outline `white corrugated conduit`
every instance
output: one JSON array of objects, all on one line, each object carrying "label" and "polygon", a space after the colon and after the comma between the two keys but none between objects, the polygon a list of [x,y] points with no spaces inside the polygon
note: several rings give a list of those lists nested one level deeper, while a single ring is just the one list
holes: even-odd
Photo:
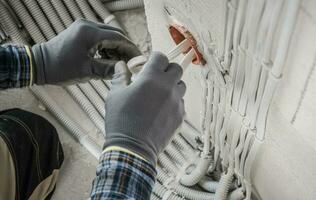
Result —
[{"label": "white corrugated conduit", "polygon": [[63,126],[67,128],[73,137],[81,144],[94,156],[98,159],[101,154],[102,149],[101,148],[93,139],[89,137],[81,127],[81,126],[72,120],[71,117],[66,114],[56,103],[49,95],[45,90],[43,87],[37,86],[33,86],[31,90],[36,96],[48,109],[57,119]]},{"label": "white corrugated conduit", "polygon": [[108,10],[112,12],[117,11],[127,10],[139,8],[144,6],[144,4],[143,0],[120,0],[116,1],[106,2],[105,5]]},{"label": "white corrugated conduit", "polygon": [[[212,50],[208,62],[201,70],[202,99],[201,122],[199,130],[193,127],[186,119],[171,143],[159,157],[158,164],[158,180],[153,190],[152,199],[206,199],[230,199],[234,200],[245,199],[249,200],[252,193],[251,172],[252,164],[264,138],[267,113],[275,89],[281,77],[284,64],[299,5],[299,0],[288,1],[280,0],[260,0],[256,1],[242,0],[226,0],[225,32],[223,56],[217,57],[215,46],[211,45]],[[6,42],[10,41],[28,44],[44,42],[53,37],[71,24],[75,19],[86,18],[96,22],[100,19],[106,23],[117,27],[121,27],[109,11],[131,9],[144,5],[141,0],[121,0],[113,2],[109,0],[45,0],[5,0],[0,2],[0,42]],[[64,87],[83,110],[99,132],[104,134],[104,119],[105,113],[104,104],[109,88],[106,82],[99,80],[91,80],[90,82]],[[73,119],[51,98],[45,87],[35,86],[30,89],[34,94],[69,132],[81,144],[98,159],[102,149],[83,129],[80,124]],[[128,61],[128,66],[133,74],[132,79],[136,79],[147,59],[144,55]],[[168,54],[168,58],[172,60],[176,58],[190,46],[190,41],[185,39],[172,49]],[[192,50],[183,55],[180,63],[184,70],[189,65],[196,55]],[[11,16],[16,13],[16,17]]]},{"label": "white corrugated conduit", "polygon": [[[0,23],[1,27],[5,27],[6,32],[8,33],[13,40],[23,44],[27,44],[28,43],[24,37],[22,35],[18,27],[13,20],[13,19],[9,13],[9,12],[5,6],[0,2]],[[4,41],[6,38],[5,34],[4,32],[0,32],[2,33],[1,35]]]}]

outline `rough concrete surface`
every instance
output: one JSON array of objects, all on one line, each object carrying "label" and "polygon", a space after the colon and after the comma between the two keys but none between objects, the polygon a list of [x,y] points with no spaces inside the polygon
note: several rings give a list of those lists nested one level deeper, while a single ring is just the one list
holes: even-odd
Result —
[{"label": "rough concrete surface", "polygon": [[[98,161],[85,149],[72,138],[68,133],[55,119],[51,114],[41,108],[43,108],[37,100],[27,88],[23,89],[13,89],[2,91],[0,91],[0,106],[1,110],[17,107],[39,114],[49,120],[57,129],[63,148],[65,156],[64,162],[62,166],[60,175],[55,192],[52,198],[54,200],[77,199],[80,200],[87,199],[89,196],[92,181],[95,175],[96,168]],[[132,10],[114,13],[123,25],[132,41],[136,43],[142,52],[147,54],[151,51],[150,36],[147,30],[146,18],[143,9]],[[80,123],[82,127],[91,136],[102,145],[103,141],[103,136],[99,133],[97,131],[95,127],[85,114],[71,98],[68,93],[64,90],[57,86],[44,86],[52,97],[63,109],[67,113],[76,121]]]}]

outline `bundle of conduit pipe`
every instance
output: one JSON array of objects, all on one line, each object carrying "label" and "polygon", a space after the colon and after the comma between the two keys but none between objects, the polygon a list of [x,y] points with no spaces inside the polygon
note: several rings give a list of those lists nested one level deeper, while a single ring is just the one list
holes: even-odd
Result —
[{"label": "bundle of conduit pipe", "polygon": [[[228,0],[225,9],[226,14],[225,51],[219,56],[222,60],[214,55],[213,60],[208,62],[220,67],[204,67],[201,71],[201,82],[203,93],[202,123],[199,131],[185,120],[180,130],[165,150],[159,157],[157,169],[158,173],[155,187],[151,199],[191,199],[198,200],[251,199],[252,189],[250,173],[252,164],[257,150],[264,139],[266,118],[270,102],[277,84],[281,79],[282,69],[285,59],[299,4],[299,0],[288,1],[280,0],[261,0],[255,1],[239,0]],[[105,23],[123,29],[110,12],[143,7],[143,0],[120,0],[116,1],[99,0],[0,0],[0,43],[16,42],[31,45],[49,40],[70,25],[76,19],[85,18],[92,21]],[[88,82],[64,87],[74,100],[88,116],[100,133],[104,133],[104,102],[106,98],[106,93],[109,89],[108,83],[102,80],[92,80]],[[69,133],[93,155],[98,158],[101,152],[101,148],[85,131],[79,123],[66,113],[42,86],[34,86],[29,89],[59,122],[67,129]],[[276,54],[273,58],[271,54],[273,43],[277,43]],[[276,38],[278,32],[280,36]],[[280,30],[276,31],[279,26]]]}]

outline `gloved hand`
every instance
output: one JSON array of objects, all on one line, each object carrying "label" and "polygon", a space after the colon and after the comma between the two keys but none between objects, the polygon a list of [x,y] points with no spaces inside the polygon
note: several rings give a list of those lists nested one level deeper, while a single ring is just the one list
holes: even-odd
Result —
[{"label": "gloved hand", "polygon": [[[127,38],[123,34],[120,30],[103,24],[90,22],[85,20],[76,20],[71,26],[49,41],[32,47],[32,51],[34,56],[35,66],[35,83],[40,85],[43,84],[68,83],[80,81],[81,82],[93,78],[108,78],[112,76],[114,71],[114,66],[117,61],[122,60],[127,61],[131,58],[140,54],[140,53],[136,46]],[[96,51],[101,48],[103,53],[107,54],[106,58],[98,59],[94,58]]]},{"label": "gloved hand", "polygon": [[181,67],[177,64],[169,62],[166,56],[160,53],[153,53],[136,80],[128,85],[129,81],[125,79],[131,75],[125,72],[128,70],[125,63],[121,62],[116,65],[116,73],[112,83],[114,87],[110,92],[106,100],[105,106],[107,113],[105,119],[106,138],[105,147],[114,146],[122,147],[131,151],[143,157],[155,166],[157,161],[157,156],[166,146],[176,130],[180,125],[185,114],[183,98],[186,88],[184,82],[180,80],[183,72]]}]

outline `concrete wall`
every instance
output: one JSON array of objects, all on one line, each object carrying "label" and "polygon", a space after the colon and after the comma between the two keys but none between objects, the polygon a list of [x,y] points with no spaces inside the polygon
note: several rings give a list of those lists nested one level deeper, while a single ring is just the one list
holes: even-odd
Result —
[{"label": "concrete wall", "polygon": [[[286,64],[284,68],[283,78],[275,94],[269,113],[265,140],[258,153],[252,171],[252,178],[255,189],[262,199],[316,199],[316,122],[316,74],[315,70],[316,60],[316,12],[316,1],[310,0],[302,0]],[[202,0],[198,1],[190,0],[155,1],[145,0],[145,6],[149,29],[152,38],[153,50],[158,50],[166,53],[173,45],[166,27],[167,21],[164,12],[164,4],[187,26],[197,39],[205,57],[209,59],[208,45],[212,42],[218,49],[217,55],[221,54],[222,45],[221,39],[223,31],[222,18],[222,1],[208,0]],[[192,124],[199,128],[201,103],[200,67],[191,66],[185,73],[183,78],[187,85],[187,93],[185,97],[187,117]]]}]

